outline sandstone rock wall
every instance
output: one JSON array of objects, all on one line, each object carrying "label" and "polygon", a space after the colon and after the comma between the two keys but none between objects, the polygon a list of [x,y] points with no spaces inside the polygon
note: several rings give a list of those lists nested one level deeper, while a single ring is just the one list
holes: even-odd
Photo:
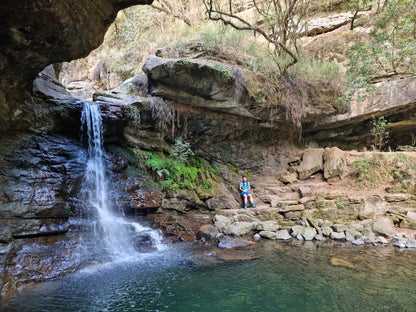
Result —
[{"label": "sandstone rock wall", "polygon": [[33,111],[31,104],[25,103],[30,101],[30,90],[32,82],[40,71],[49,64],[76,59],[85,56],[100,44],[108,27],[115,17],[118,10],[137,4],[150,4],[152,0],[127,1],[123,0],[80,1],[76,0],[48,1],[35,1],[24,0],[20,1],[6,1],[2,3],[0,14],[0,34],[2,43],[0,49],[0,109],[2,113],[0,120],[0,131],[2,132],[8,129],[26,129],[29,125],[20,123],[15,124],[16,114],[21,119],[30,119],[32,125],[34,121],[30,118]]}]

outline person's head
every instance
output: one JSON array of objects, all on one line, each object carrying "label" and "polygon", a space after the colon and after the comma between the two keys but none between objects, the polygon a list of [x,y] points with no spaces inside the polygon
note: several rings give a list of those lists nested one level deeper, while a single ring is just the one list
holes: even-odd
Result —
[{"label": "person's head", "polygon": [[246,176],[244,176],[242,177],[243,181],[246,181],[247,180]]}]

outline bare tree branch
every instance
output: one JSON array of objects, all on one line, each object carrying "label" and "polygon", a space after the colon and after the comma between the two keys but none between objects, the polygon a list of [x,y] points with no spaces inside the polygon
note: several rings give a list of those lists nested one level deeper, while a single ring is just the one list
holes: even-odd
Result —
[{"label": "bare tree branch", "polygon": [[232,12],[234,5],[233,0],[228,0],[226,7],[221,7],[220,3],[216,0],[203,0],[209,20],[219,21],[238,30],[243,30],[254,31],[254,33],[258,33],[273,46],[273,52],[279,59],[289,57],[290,61],[282,64],[276,59],[276,62],[279,67],[282,74],[286,73],[288,68],[293,65],[298,61],[296,42],[298,35],[300,22],[305,15],[309,0],[252,0],[253,6],[263,20],[251,23],[239,15]]}]

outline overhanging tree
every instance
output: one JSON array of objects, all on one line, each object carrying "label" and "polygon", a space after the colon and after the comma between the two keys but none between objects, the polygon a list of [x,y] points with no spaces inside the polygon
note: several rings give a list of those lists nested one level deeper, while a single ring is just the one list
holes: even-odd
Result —
[{"label": "overhanging tree", "polygon": [[305,31],[306,26],[304,21],[309,5],[310,0],[253,0],[247,1],[254,12],[255,18],[251,20],[240,13],[238,9],[241,1],[229,0],[204,0],[206,11],[210,20],[219,21],[238,30],[247,31],[251,31],[262,36],[269,44],[269,50],[281,74],[286,74],[289,67],[295,64],[298,60],[299,50],[298,52],[297,41],[299,34]]},{"label": "overhanging tree", "polygon": [[[384,4],[384,10],[378,13],[374,26],[370,34],[372,38],[370,42],[359,42],[351,47],[352,52],[348,66],[347,77],[347,84],[343,103],[349,105],[354,96],[359,89],[363,89],[368,92],[375,88],[373,82],[377,81],[381,78],[402,75],[416,75],[416,0],[390,0]],[[356,98],[359,100],[365,98],[365,95]]]}]

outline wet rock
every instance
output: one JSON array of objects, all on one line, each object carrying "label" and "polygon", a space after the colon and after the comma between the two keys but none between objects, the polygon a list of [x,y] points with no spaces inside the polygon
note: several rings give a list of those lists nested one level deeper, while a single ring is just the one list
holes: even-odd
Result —
[{"label": "wet rock", "polygon": [[376,242],[379,243],[384,244],[388,244],[388,242],[386,238],[382,236],[377,236],[376,238]]},{"label": "wet rock", "polygon": [[260,236],[270,239],[276,239],[276,232],[270,231],[264,230],[266,231],[260,231],[259,234]]},{"label": "wet rock", "polygon": [[317,241],[326,241],[326,239],[323,235],[319,234],[315,235],[314,239]]},{"label": "wet rock", "polygon": [[380,218],[379,218],[374,221],[372,229],[374,233],[388,237],[390,237],[394,236],[395,232],[394,224],[393,223],[391,219],[384,217]]},{"label": "wet rock", "polygon": [[406,242],[406,247],[409,248],[415,249],[416,247],[416,240],[414,239],[409,239],[407,243]]},{"label": "wet rock", "polygon": [[205,242],[209,242],[215,240],[218,233],[217,228],[214,226],[209,224],[205,224],[207,225],[204,225],[198,230],[197,235],[198,240],[202,240]]},{"label": "wet rock", "polygon": [[[143,182],[130,176],[125,179],[123,178],[118,178],[117,181],[120,188],[120,194],[117,201],[124,212],[128,215],[132,214],[135,215],[146,215],[156,211],[162,204],[162,195],[160,192],[146,189]],[[174,208],[176,204],[182,212],[186,210],[176,201],[171,201],[167,200],[164,204],[168,207]],[[189,202],[184,203],[188,206]]]},{"label": "wet rock", "polygon": [[396,238],[393,238],[392,242],[393,246],[401,248],[406,248],[407,244],[408,244],[408,240],[404,238],[400,238],[394,237]]},{"label": "wet rock", "polygon": [[364,240],[362,239],[354,239],[353,241],[352,239],[352,244],[358,246],[364,245]]},{"label": "wet rock", "polygon": [[256,230],[259,231],[270,231],[275,232],[280,229],[280,225],[275,221],[261,221],[263,222],[258,222],[256,226]]},{"label": "wet rock", "polygon": [[314,238],[317,233],[316,229],[312,227],[305,227],[303,232],[302,235],[306,241],[310,241],[314,239]]},{"label": "wet rock", "polygon": [[344,224],[333,224],[332,227],[333,228],[335,232],[342,232],[348,230],[348,226]]},{"label": "wet rock", "polygon": [[358,239],[362,239],[363,237],[362,233],[359,232],[353,229],[349,229],[345,231],[345,239],[350,242],[354,241]]},{"label": "wet rock", "polygon": [[320,229],[322,230],[322,234],[325,236],[330,236],[333,231],[333,229],[329,226],[324,226]]},{"label": "wet rock", "polygon": [[64,220],[22,220],[19,225],[20,226],[12,228],[12,237],[16,239],[27,238],[42,236],[61,234],[68,232],[70,224]]},{"label": "wet rock", "polygon": [[300,180],[304,180],[310,177],[312,174],[317,172],[323,169],[323,155],[324,149],[320,148],[311,148],[305,150],[302,161],[300,165],[297,170],[298,170],[298,175]]},{"label": "wet rock", "polygon": [[341,240],[345,239],[345,233],[343,232],[333,232],[330,234],[330,238],[336,240]]},{"label": "wet rock", "polygon": [[304,227],[300,225],[296,225],[291,228],[291,235],[294,237],[302,236],[304,232]]},{"label": "wet rock", "polygon": [[334,257],[330,259],[330,261],[331,265],[335,266],[339,266],[349,268],[354,268],[354,266],[351,262],[338,258]]},{"label": "wet rock", "polygon": [[287,230],[280,230],[276,232],[276,239],[281,240],[287,240],[292,238],[292,237]]},{"label": "wet rock", "polygon": [[226,233],[229,231],[229,228],[231,224],[231,222],[227,217],[220,215],[215,215],[213,219],[214,224],[216,228],[217,228],[219,232]]},{"label": "wet rock", "polygon": [[240,238],[235,238],[227,236],[223,236],[219,238],[218,248],[229,249],[250,249],[255,248],[255,244],[253,242]]},{"label": "wet rock", "polygon": [[77,256],[80,252],[76,240],[67,239],[54,235],[47,237],[20,239],[15,242],[8,252],[6,261],[8,265],[5,269],[5,277],[6,282],[3,286],[2,291],[2,295],[9,295],[14,294],[24,286],[34,282],[44,281],[49,279],[61,277],[73,272],[78,269],[83,259],[82,257]]},{"label": "wet rock", "polygon": [[367,243],[371,243],[375,242],[376,238],[376,234],[371,230],[373,229],[369,226],[365,226],[362,232],[363,236],[363,240]]},{"label": "wet rock", "polygon": [[343,174],[343,173],[346,163],[345,155],[343,151],[336,147],[331,147],[333,148],[327,148],[325,149],[323,154],[324,160],[324,175],[325,179],[331,179],[337,177],[341,178]]},{"label": "wet rock", "polygon": [[239,236],[247,234],[251,231],[255,229],[256,225],[256,223],[254,222],[234,222],[236,223],[232,223],[230,227],[229,226],[228,234]]},{"label": "wet rock", "polygon": [[309,216],[308,218],[307,216],[307,220],[309,224],[319,232],[320,230],[321,232],[321,230],[320,226],[319,226],[317,221],[313,218]]},{"label": "wet rock", "polygon": [[252,237],[256,240],[260,240],[261,238],[261,237],[259,233],[257,233]]},{"label": "wet rock", "polygon": [[191,209],[187,208],[186,201],[178,199],[179,198],[169,198],[163,200],[162,203],[161,207],[164,209],[171,210],[175,210],[183,213]]}]

